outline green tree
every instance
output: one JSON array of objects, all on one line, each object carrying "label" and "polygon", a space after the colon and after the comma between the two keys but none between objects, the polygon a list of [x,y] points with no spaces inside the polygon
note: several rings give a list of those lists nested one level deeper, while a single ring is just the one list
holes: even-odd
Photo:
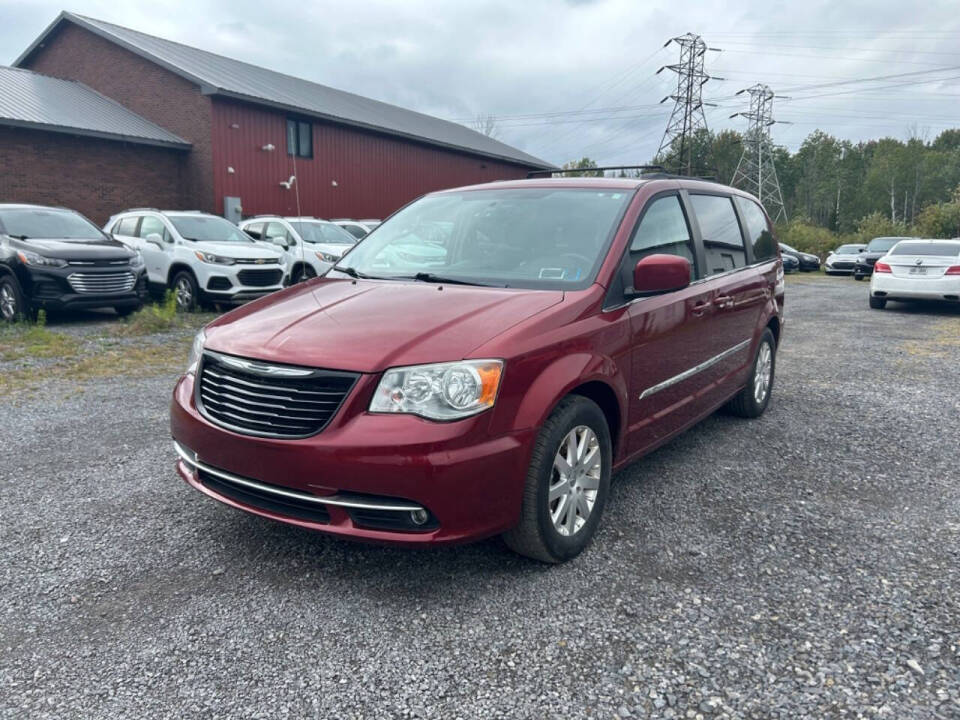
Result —
[{"label": "green tree", "polygon": [[571,177],[583,176],[590,177],[602,177],[604,172],[595,170],[592,171],[589,169],[598,167],[595,161],[587,157],[584,157],[579,160],[567,162],[561,167],[566,171],[575,171],[564,173],[564,176]]}]

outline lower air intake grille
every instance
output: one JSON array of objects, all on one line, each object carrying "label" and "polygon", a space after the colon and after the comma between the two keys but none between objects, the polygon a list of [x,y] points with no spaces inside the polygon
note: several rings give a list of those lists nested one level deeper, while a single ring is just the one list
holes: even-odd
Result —
[{"label": "lower air intake grille", "polygon": [[280,284],[283,274],[282,270],[278,269],[250,270],[245,269],[238,272],[238,278],[241,284],[250,287],[268,287]]},{"label": "lower air intake grille", "polygon": [[197,403],[204,415],[213,422],[239,433],[268,437],[295,438],[311,436],[321,431],[335,414],[359,376],[353,373],[265,363],[206,351],[202,358],[197,386]]},{"label": "lower air intake grille", "polygon": [[67,279],[72,288],[79,294],[113,294],[130,292],[136,284],[136,276],[131,272],[83,273],[77,272],[69,275]]},{"label": "lower air intake grille", "polygon": [[329,523],[330,519],[329,513],[325,506],[320,504],[265,492],[225,480],[201,469],[198,473],[198,479],[205,486],[222,496],[251,507],[285,516],[318,523]]}]

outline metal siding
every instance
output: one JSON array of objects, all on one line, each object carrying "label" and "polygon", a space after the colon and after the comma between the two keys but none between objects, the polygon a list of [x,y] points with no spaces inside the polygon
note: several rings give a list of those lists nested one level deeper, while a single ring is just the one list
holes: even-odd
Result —
[{"label": "metal siding", "polygon": [[[213,105],[213,137],[214,181],[218,212],[222,212],[223,196],[240,196],[244,216],[269,213],[298,214],[296,188],[287,190],[278,184],[296,174],[300,197],[299,214],[321,217],[385,217],[416,197],[430,191],[488,181],[523,178],[527,173],[527,167],[494,161],[334,124],[313,122],[313,159],[296,158],[296,173],[293,158],[286,154],[285,114],[254,106],[215,99]],[[267,143],[276,146],[273,151],[261,150]],[[228,174],[227,167],[234,167],[235,174]]]}]

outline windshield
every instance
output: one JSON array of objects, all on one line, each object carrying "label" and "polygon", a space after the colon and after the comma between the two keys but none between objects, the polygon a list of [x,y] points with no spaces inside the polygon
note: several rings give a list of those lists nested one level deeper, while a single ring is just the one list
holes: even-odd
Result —
[{"label": "windshield", "polygon": [[845,254],[858,254],[864,247],[860,245],[842,245],[836,250],[836,254],[844,255]]},{"label": "windshield", "polygon": [[871,240],[866,249],[865,252],[885,252],[891,248],[899,242],[902,238],[876,238]]},{"label": "windshield", "polygon": [[932,242],[930,243],[899,243],[890,253],[890,255],[933,256],[956,257],[960,254],[960,243],[956,242]]},{"label": "windshield", "polygon": [[42,239],[54,239],[79,242],[94,240],[102,241],[105,237],[102,231],[79,214],[68,210],[44,209],[0,209],[0,226],[6,234],[23,239],[35,238]]},{"label": "windshield", "polygon": [[592,283],[616,226],[631,196],[627,192],[571,188],[514,188],[443,193],[418,200],[383,223],[375,232],[356,245],[338,266],[375,277],[408,278],[420,272],[451,280],[472,284],[528,288],[577,289]]},{"label": "windshield", "polygon": [[304,241],[311,243],[318,243],[348,245],[354,245],[357,241],[355,237],[339,226],[332,223],[320,222],[290,222],[291,226],[295,229]]},{"label": "windshield", "polygon": [[780,243],[780,247],[782,251],[783,250],[790,252],[797,252],[796,249],[784,243]]},{"label": "windshield", "polygon": [[168,216],[173,225],[184,239],[194,241],[233,242],[249,244],[255,241],[226,219],[214,216],[198,215],[192,216]]}]

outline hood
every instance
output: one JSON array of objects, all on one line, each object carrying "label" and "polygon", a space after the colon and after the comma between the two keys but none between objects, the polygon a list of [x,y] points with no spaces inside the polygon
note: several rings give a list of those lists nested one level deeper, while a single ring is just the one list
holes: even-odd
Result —
[{"label": "hood", "polygon": [[322,278],[278,293],[224,315],[207,328],[207,345],[211,350],[273,362],[363,372],[378,372],[394,366],[457,360],[468,357],[471,351],[514,325],[562,301],[564,292],[499,289],[398,281],[357,281]]},{"label": "hood", "polygon": [[278,259],[283,255],[283,251],[276,247],[263,244],[232,242],[198,241],[187,241],[184,247],[203,251],[225,257],[237,259],[254,259],[261,258]]},{"label": "hood", "polygon": [[45,239],[31,238],[27,240],[11,240],[11,247],[37,253],[46,257],[70,260],[128,260],[135,256],[135,252],[129,249],[123,244],[111,238],[104,238],[100,240],[70,241],[55,239]]}]

